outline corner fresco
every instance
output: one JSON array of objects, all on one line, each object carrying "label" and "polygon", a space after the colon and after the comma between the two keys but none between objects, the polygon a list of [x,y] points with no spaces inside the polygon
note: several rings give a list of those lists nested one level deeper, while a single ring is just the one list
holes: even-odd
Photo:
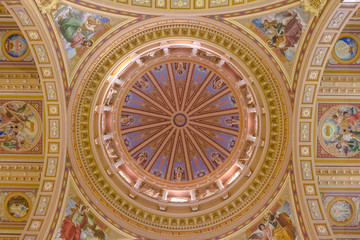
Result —
[{"label": "corner fresco", "polygon": [[240,23],[244,25],[249,28],[262,39],[265,43],[279,58],[283,62],[290,63],[294,58],[299,41],[302,34],[305,30],[308,24],[309,14],[306,13],[300,5],[291,9],[284,11],[263,16],[256,18],[245,20],[240,20]]},{"label": "corner fresco", "polygon": [[297,233],[295,227],[293,218],[289,202],[285,202],[284,204],[276,207],[271,211],[265,213],[263,220],[248,230],[250,236],[248,236],[247,240],[301,240]]},{"label": "corner fresco", "polygon": [[105,223],[98,218],[91,209],[89,204],[82,201],[71,185],[69,192],[69,198],[65,210],[64,217],[60,220],[61,224],[55,235],[54,240],[62,240],[66,239],[77,240],[99,240],[118,239],[122,239],[125,237],[120,235],[108,227]]},{"label": "corner fresco", "polygon": [[104,240],[108,238],[104,231],[106,227],[89,211],[89,206],[85,205],[81,201],[70,198],[67,206],[65,212],[65,216],[62,221],[62,225],[55,238],[57,240],[69,239],[74,240]]},{"label": "corner fresco", "polygon": [[266,43],[268,47],[272,48],[278,55],[283,55],[289,62],[293,59],[299,41],[302,33],[306,28],[309,16],[301,7],[296,7],[292,9],[258,18],[252,19],[252,28],[259,36],[263,38]]},{"label": "corner fresco", "polygon": [[110,21],[108,18],[95,14],[82,11],[74,8],[68,5],[60,5],[58,9],[53,12],[54,21],[59,31],[66,52],[69,59],[78,58],[87,51],[87,49],[93,46],[95,41],[108,30],[109,30],[111,26]]},{"label": "corner fresco", "polygon": [[351,158],[355,158],[359,157],[360,149],[360,104],[346,104],[324,103],[318,103],[318,131],[317,154],[317,158],[339,158],[344,157]]},{"label": "corner fresco", "polygon": [[77,187],[73,181],[70,181],[69,184],[68,197],[64,201],[64,208],[62,212],[63,216],[59,218],[58,224],[58,228],[55,232],[54,240],[99,240],[122,239],[127,239],[127,237],[114,230],[110,228],[104,220],[96,215],[91,206],[92,202],[88,202],[81,198],[79,193],[76,190]]},{"label": "corner fresco", "polygon": [[42,134],[42,100],[36,100],[12,101],[6,100],[0,100],[0,154],[16,154],[21,153],[25,154],[27,153],[38,154],[42,153],[42,140],[41,142]]}]

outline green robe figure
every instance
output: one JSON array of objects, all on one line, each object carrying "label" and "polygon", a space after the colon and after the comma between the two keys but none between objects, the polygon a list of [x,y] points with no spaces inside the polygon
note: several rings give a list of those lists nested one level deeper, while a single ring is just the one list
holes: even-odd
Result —
[{"label": "green robe figure", "polygon": [[81,28],[83,24],[81,20],[76,16],[69,11],[68,16],[69,14],[69,18],[65,18],[59,17],[58,23],[60,28],[60,31],[62,35],[66,40],[67,42],[71,43],[71,47],[74,48],[79,48],[83,46],[91,47],[93,43],[93,41],[88,39],[88,33],[86,30]]}]

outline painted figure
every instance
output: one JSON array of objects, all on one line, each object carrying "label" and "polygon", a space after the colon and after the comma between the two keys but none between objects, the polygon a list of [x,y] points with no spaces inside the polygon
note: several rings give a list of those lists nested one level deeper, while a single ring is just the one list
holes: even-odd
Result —
[{"label": "painted figure", "polygon": [[225,124],[231,127],[239,127],[239,116],[230,116],[232,117],[228,117],[224,120]]},{"label": "painted figure", "polygon": [[217,78],[213,80],[211,87],[212,90],[220,90],[224,85],[225,87],[225,83],[224,80],[223,80],[219,77],[215,77]]},{"label": "painted figure", "polygon": [[84,28],[80,28],[83,26],[83,22],[76,15],[72,14],[71,10],[70,9],[67,15],[67,18],[63,18],[61,15],[58,19],[58,24],[60,28],[60,31],[63,37],[65,38],[67,42],[71,43],[70,47],[75,48],[79,48],[83,46],[90,47],[93,45],[93,41],[89,39],[88,38],[88,32]]},{"label": "painted figure", "polygon": [[182,62],[176,62],[175,64],[175,68],[178,75],[181,76],[183,75],[186,70],[186,63]]},{"label": "painted figure", "polygon": [[129,115],[123,115],[120,121],[122,127],[123,126],[130,126],[135,122],[135,118],[133,116]]},{"label": "painted figure", "polygon": [[270,47],[283,48],[294,47],[299,40],[302,32],[302,26],[301,22],[297,18],[297,14],[289,12],[283,17],[282,21],[274,20],[270,22],[266,19],[261,26],[264,30],[268,31],[268,44]]},{"label": "painted figure", "polygon": [[352,156],[360,152],[360,112],[357,106],[345,106],[341,105],[332,108],[327,111],[321,119],[320,124],[322,129],[321,134],[322,138],[320,139],[325,149],[330,148],[334,150],[328,152],[331,152],[335,155]]},{"label": "painted figure", "polygon": [[211,152],[210,157],[211,159],[214,163],[216,167],[220,166],[223,162],[223,158],[224,159],[219,153],[215,152]]},{"label": "painted figure", "polygon": [[182,165],[179,165],[175,168],[174,173],[174,177],[176,181],[183,181],[181,180],[185,179],[184,171],[182,167],[180,166]]},{"label": "painted figure", "polygon": [[273,229],[273,239],[276,240],[295,240],[296,238],[295,229],[290,218],[288,214],[284,212],[280,213],[276,212],[273,214],[269,211],[266,215],[265,219],[267,219],[270,227]]},{"label": "painted figure", "polygon": [[89,209],[86,205],[78,204],[74,206],[76,207],[70,208],[73,212],[71,214],[65,217],[62,224],[61,231],[60,239],[67,240],[80,240],[81,234],[81,229],[84,227],[88,220],[87,213]]},{"label": "painted figure", "polygon": [[59,30],[68,58],[70,59],[74,58],[75,60],[82,56],[89,48],[93,46],[94,42],[110,28],[110,19],[91,13],[82,11],[74,8],[69,5],[65,5],[60,7],[53,13],[54,19]]},{"label": "painted figure", "polygon": [[80,240],[105,240],[106,238],[104,231],[101,230],[96,228],[97,225],[95,224],[91,226],[87,226],[84,230],[83,228],[81,232]]},{"label": "painted figure", "polygon": [[0,143],[4,149],[12,151],[17,151],[23,149],[28,149],[36,143],[35,141],[37,137],[38,133],[37,129],[39,124],[37,117],[34,115],[36,114],[33,110],[27,103],[23,102],[12,101],[5,104],[0,107]]},{"label": "painted figure", "polygon": [[269,226],[265,226],[265,225],[261,223],[262,224],[259,224],[258,228],[260,231],[262,235],[262,239],[265,240],[270,240],[274,239],[272,237],[272,232]]},{"label": "painted figure", "polygon": [[150,87],[148,80],[144,77],[142,77],[144,76],[140,77],[138,81],[135,84],[140,88],[143,90],[148,90]]},{"label": "painted figure", "polygon": [[138,156],[135,157],[137,164],[138,164],[143,166],[146,162],[149,156],[149,154],[146,150],[145,152],[141,152]]}]

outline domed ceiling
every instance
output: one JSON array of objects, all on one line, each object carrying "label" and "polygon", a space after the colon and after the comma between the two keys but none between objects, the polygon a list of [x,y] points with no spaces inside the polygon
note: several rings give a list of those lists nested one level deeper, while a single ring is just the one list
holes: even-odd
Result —
[{"label": "domed ceiling", "polygon": [[[273,183],[279,173],[285,171],[288,141],[285,132],[287,128],[287,107],[277,81],[273,74],[269,74],[260,58],[249,50],[252,46],[231,38],[220,42],[228,44],[228,40],[246,58],[240,60],[222,47],[215,47],[204,40],[175,40],[166,38],[160,42],[152,40],[144,47],[137,48],[134,55],[121,55],[119,50],[128,44],[120,39],[112,41],[113,49],[93,63],[88,75],[78,89],[73,102],[72,128],[75,133],[72,138],[75,161],[74,167],[80,184],[89,196],[93,196],[98,200],[96,205],[117,226],[124,226],[134,232],[134,225],[141,229],[142,235],[151,226],[156,229],[148,236],[155,239],[166,239],[175,231],[183,231],[176,238],[186,238],[193,235],[196,228],[201,225],[202,231],[211,233],[220,220],[229,229],[244,223],[240,215],[252,215],[256,211],[250,203],[254,201],[267,201],[261,196],[274,193],[279,180],[271,188],[265,187],[268,182]],[[169,30],[178,35],[190,30],[200,36],[203,29],[195,25],[182,25],[177,29],[165,24],[158,28],[158,35]],[[139,39],[151,39],[151,31],[139,32]],[[260,84],[249,78],[254,74],[263,76]],[[122,216],[127,216],[130,222],[124,222]],[[218,32],[216,38],[225,37]],[[243,62],[252,61],[249,66]]]},{"label": "domed ceiling", "polygon": [[[7,81],[0,81],[3,123],[23,123],[22,133],[15,134],[18,144],[8,138],[2,138],[0,173],[2,184],[0,207],[0,238],[18,236],[26,240],[71,238],[71,233],[79,240],[87,235],[89,239],[253,239],[273,235],[275,239],[328,239],[346,229],[357,239],[359,196],[357,185],[359,141],[357,129],[359,83],[357,73],[359,41],[357,5],[326,3],[325,12],[318,18],[326,1],[319,3],[310,0],[294,1],[206,1],[166,0],[117,2],[111,1],[65,0],[33,1],[2,1],[6,8],[0,8],[0,13],[12,14],[20,30],[9,25],[10,33],[1,30],[3,47],[12,48],[12,36],[21,37],[21,42],[31,53],[19,52],[26,59],[3,57],[0,61],[5,66],[0,75]],[[353,15],[354,19],[351,27],[341,34],[342,25]],[[339,69],[355,71],[335,78],[333,73]],[[30,69],[19,70],[10,66],[16,61]],[[2,135],[17,132],[5,125]],[[354,188],[346,197],[343,190],[350,186]],[[345,166],[344,158],[353,165]],[[327,60],[334,46],[333,57]],[[335,94],[340,100],[331,99]]]},{"label": "domed ceiling", "polygon": [[121,136],[128,152],[137,165],[156,177],[172,181],[191,181],[202,177],[214,171],[222,165],[234,150],[242,123],[242,119],[235,96],[224,80],[208,67],[188,62],[170,62],[159,65],[148,71],[137,80],[126,95],[120,110],[121,115],[118,121]]}]

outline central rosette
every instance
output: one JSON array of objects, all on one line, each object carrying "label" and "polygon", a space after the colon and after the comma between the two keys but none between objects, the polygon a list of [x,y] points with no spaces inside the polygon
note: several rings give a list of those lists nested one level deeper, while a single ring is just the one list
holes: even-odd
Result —
[{"label": "central rosette", "polygon": [[236,146],[241,126],[241,118],[237,100],[225,79],[209,67],[189,62],[173,62],[161,64],[148,70],[142,75],[138,77],[126,95],[121,106],[120,130],[124,145],[129,155],[140,167],[154,176],[171,181],[189,181],[198,179],[214,171],[222,165],[230,155]]},{"label": "central rosette", "polygon": [[178,127],[182,127],[186,125],[187,121],[187,119],[185,115],[181,113],[177,114],[174,117],[174,124]]}]

